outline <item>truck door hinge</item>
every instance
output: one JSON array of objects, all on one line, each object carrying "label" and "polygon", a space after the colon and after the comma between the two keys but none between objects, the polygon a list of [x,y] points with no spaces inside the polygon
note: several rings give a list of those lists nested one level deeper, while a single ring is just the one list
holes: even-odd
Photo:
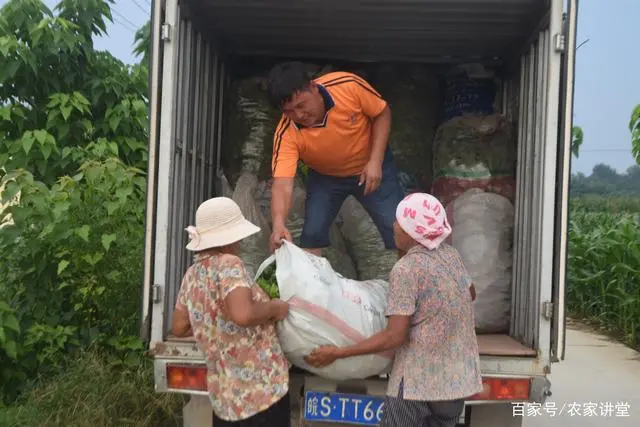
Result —
[{"label": "truck door hinge", "polygon": [[542,313],[543,317],[547,320],[551,320],[553,316],[554,309],[554,305],[553,303],[549,301],[545,301],[543,304],[542,309]]},{"label": "truck door hinge", "polygon": [[161,40],[164,41],[170,41],[171,39],[171,25],[167,23],[163,23],[161,27]]},{"label": "truck door hinge", "polygon": [[561,52],[559,53],[565,52],[566,46],[566,39],[564,34],[560,33],[554,35],[554,44],[556,52]]},{"label": "truck door hinge", "polygon": [[153,303],[155,303],[156,304],[161,302],[161,287],[158,285],[154,285],[152,289],[152,297]]}]

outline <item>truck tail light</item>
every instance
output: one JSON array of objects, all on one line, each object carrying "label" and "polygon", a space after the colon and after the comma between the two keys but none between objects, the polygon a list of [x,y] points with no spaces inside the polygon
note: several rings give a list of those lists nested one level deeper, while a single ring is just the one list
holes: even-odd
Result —
[{"label": "truck tail light", "polygon": [[206,367],[189,365],[167,365],[166,369],[168,388],[175,389],[207,391],[207,381],[206,383],[207,372]]},{"label": "truck tail light", "polygon": [[489,378],[483,377],[483,391],[471,397],[471,400],[506,400],[510,401],[521,400],[529,400],[530,384],[531,380],[528,378],[521,379],[507,378]]}]

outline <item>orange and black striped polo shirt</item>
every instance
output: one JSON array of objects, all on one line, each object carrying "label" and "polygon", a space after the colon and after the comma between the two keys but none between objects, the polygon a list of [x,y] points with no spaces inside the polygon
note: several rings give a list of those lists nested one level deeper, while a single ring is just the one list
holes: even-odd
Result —
[{"label": "orange and black striped polo shirt", "polygon": [[301,128],[285,116],[281,119],[275,131],[272,164],[273,177],[295,177],[298,161],[302,160],[308,167],[324,175],[343,177],[360,175],[369,159],[372,146],[371,132],[372,128],[372,118],[376,117],[383,111],[387,104],[381,96],[367,81],[356,75],[345,72],[332,72],[313,80],[319,86],[320,92],[324,98],[327,111],[322,123],[310,128]]}]

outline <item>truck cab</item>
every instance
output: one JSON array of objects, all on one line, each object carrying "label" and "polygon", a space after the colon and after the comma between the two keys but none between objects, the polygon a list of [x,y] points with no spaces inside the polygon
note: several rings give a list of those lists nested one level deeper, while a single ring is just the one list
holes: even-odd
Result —
[{"label": "truck cab", "polygon": [[[236,0],[153,0],[150,93],[150,126],[146,244],[143,290],[142,335],[154,360],[156,391],[191,394],[192,399],[185,409],[185,425],[210,425],[211,406],[206,393],[204,358],[192,339],[179,339],[170,335],[171,316],[181,279],[190,262],[184,230],[202,201],[222,194],[223,146],[234,142],[225,137],[225,114],[229,87],[238,74],[237,59],[261,61],[266,59],[329,60],[371,64],[388,62],[424,65],[435,69],[467,62],[488,64],[499,72],[498,109],[517,127],[517,160],[510,323],[508,333],[477,335],[485,392],[468,400],[459,424],[473,427],[522,425],[522,417],[514,415],[518,402],[544,402],[551,393],[551,364],[564,359],[565,335],[565,292],[568,200],[577,0],[349,0],[335,1]],[[296,413],[292,414],[301,427],[320,423],[377,425],[382,414],[386,382],[385,376],[345,382],[329,381],[295,368],[291,376],[291,392]]]}]

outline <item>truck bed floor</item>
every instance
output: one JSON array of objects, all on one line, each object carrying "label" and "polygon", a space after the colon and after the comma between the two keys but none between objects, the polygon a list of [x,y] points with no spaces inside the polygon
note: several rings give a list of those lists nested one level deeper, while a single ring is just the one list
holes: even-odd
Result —
[{"label": "truck bed floor", "polygon": [[525,346],[513,338],[506,334],[484,334],[477,336],[479,351],[480,355],[487,356],[510,356],[533,357],[537,355],[536,350]]},{"label": "truck bed floor", "polygon": [[[537,355],[535,350],[525,346],[513,338],[506,334],[485,334],[477,336],[480,355],[487,356],[505,356],[534,357]],[[182,342],[192,342],[194,341],[193,337],[183,338],[172,337],[171,335],[167,337],[167,341]]]}]

